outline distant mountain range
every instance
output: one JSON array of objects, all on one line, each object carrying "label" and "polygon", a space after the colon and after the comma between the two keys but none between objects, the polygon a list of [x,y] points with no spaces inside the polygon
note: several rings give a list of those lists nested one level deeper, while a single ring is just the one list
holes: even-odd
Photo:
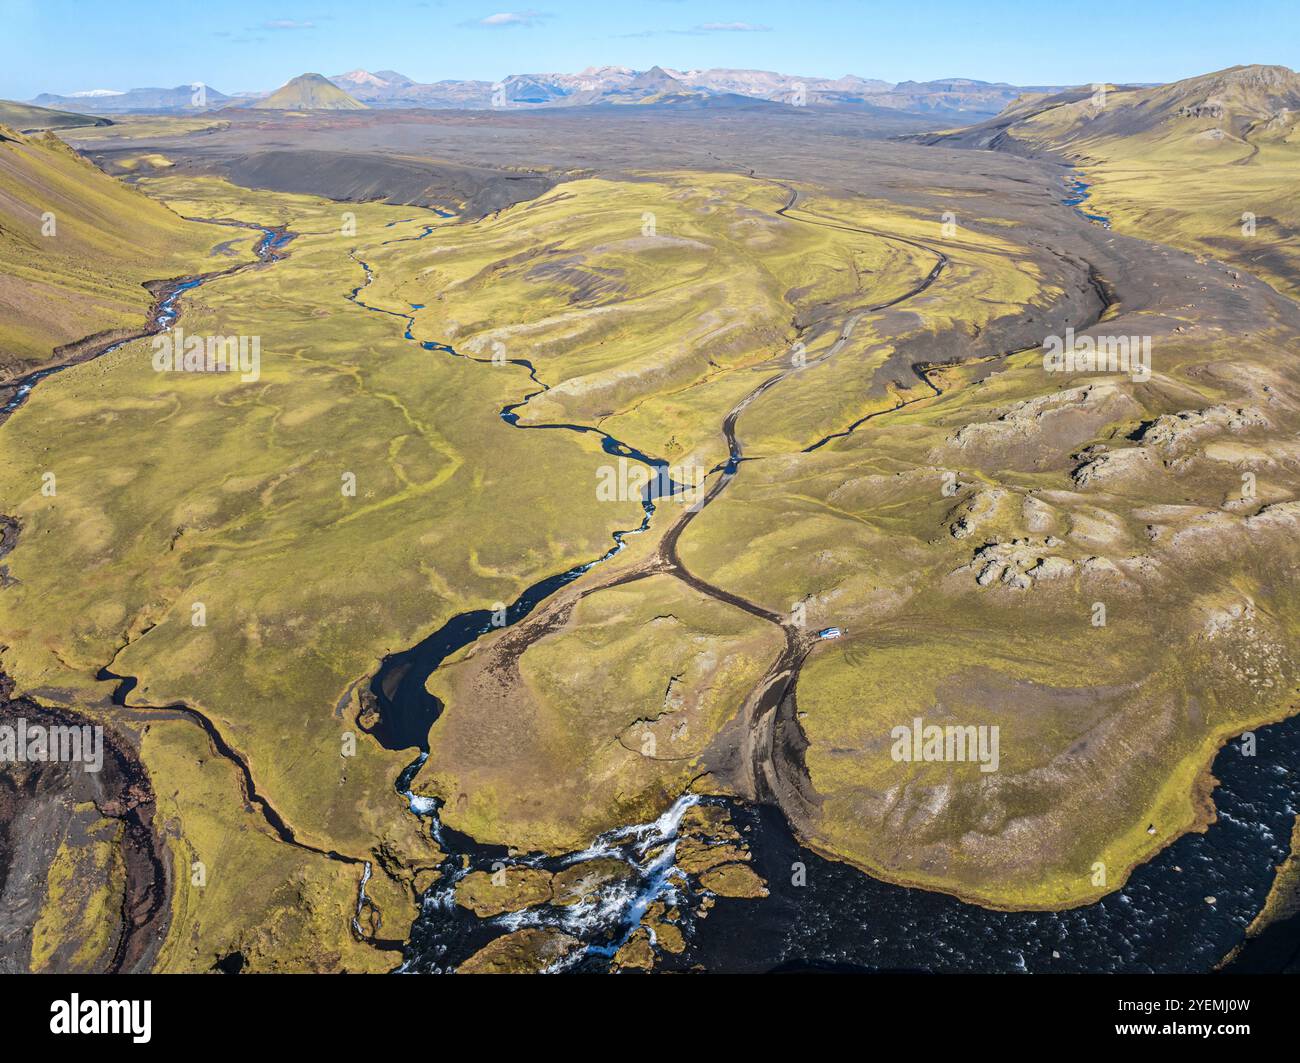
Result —
[{"label": "distant mountain range", "polygon": [[577,74],[551,73],[512,75],[495,84],[487,81],[445,81],[424,85],[391,70],[374,73],[359,69],[330,79],[363,102],[380,107],[492,107],[494,92],[499,104],[515,107],[589,106],[595,104],[638,102],[648,96],[668,94],[678,98],[737,97],[768,102],[820,106],[874,107],[921,113],[947,113],[992,116],[1023,93],[1056,91],[1052,86],[1021,86],[964,79],[894,83],[848,75],[837,79],[807,78],[761,70],[714,69],[683,71],[657,67],[643,73],[623,66],[591,67]]},{"label": "distant mountain range", "polygon": [[207,86],[180,85],[173,88],[137,88],[122,92],[102,89],[68,95],[42,94],[29,102],[40,107],[68,110],[84,114],[168,113],[218,109],[236,102],[233,98]]},{"label": "distant mountain range", "polygon": [[[768,71],[720,69],[680,71],[656,66],[645,72],[617,66],[592,67],[575,74],[545,73],[511,75],[499,82],[455,79],[423,84],[393,70],[370,71],[359,69],[327,78],[308,74],[343,91],[354,103],[377,108],[447,108],[466,109],[612,106],[632,104],[684,107],[751,107],[778,104],[888,110],[979,119],[993,116],[1022,94],[1061,91],[1053,86],[1019,86],[966,79],[892,83],[849,75],[836,79],[801,77]],[[93,114],[158,113],[189,112],[248,106],[285,92],[225,94],[214,89],[186,85],[173,88],[138,88],[123,92],[103,89],[63,96],[45,93],[30,102],[36,105]],[[322,106],[328,94],[316,83],[313,90]],[[287,109],[311,109],[308,104],[298,103]],[[337,99],[326,108],[336,109]]]}]

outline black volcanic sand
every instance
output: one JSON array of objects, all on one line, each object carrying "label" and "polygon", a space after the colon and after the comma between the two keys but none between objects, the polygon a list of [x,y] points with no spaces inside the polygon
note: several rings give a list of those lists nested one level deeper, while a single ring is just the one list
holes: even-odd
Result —
[{"label": "black volcanic sand", "polygon": [[[109,931],[106,949],[89,961],[89,970],[114,973],[149,970],[163,941],[170,917],[167,860],[154,826],[155,802],[151,783],[132,744],[114,731],[105,727],[103,770],[89,773],[79,763],[0,763],[0,972],[19,973],[29,969],[33,929],[44,905],[50,868],[61,843],[76,847],[91,842],[87,830],[100,817],[120,824],[118,847],[125,870],[125,887],[109,897],[119,916]],[[81,726],[95,722],[70,711],[42,706],[26,697],[13,698],[11,680],[0,672],[0,724],[15,726],[20,717],[30,726]],[[51,958],[51,969],[64,970],[83,942],[63,941]],[[79,897],[109,885],[108,881],[92,882],[82,879],[71,884]]]},{"label": "black volcanic sand", "polygon": [[793,179],[817,180],[832,159],[843,167],[843,179],[850,182],[861,165],[864,141],[872,141],[872,150],[921,150],[882,143],[884,137],[952,125],[952,120],[820,110],[814,108],[722,111],[597,108],[548,112],[395,110],[289,116],[235,110],[220,112],[230,127],[188,135],[141,138],[120,143],[102,139],[76,144],[103,168],[131,180],[136,174],[117,165],[118,160],[156,150],[176,163],[169,175],[216,174],[243,186],[317,195],[342,201],[373,201],[424,206],[465,206],[459,212],[471,220],[543,194],[560,181],[575,176],[627,174],[670,167],[707,171],[756,168]]},{"label": "black volcanic sand", "polygon": [[[1050,159],[897,141],[899,126],[872,116],[807,108],[761,113],[605,109],[542,112],[382,111],[291,117],[223,111],[230,128],[195,135],[136,139],[118,147],[101,140],[83,144],[90,157],[112,172],[116,157],[157,150],[177,163],[171,174],[210,173],[252,187],[315,194],[344,201],[372,200],[454,208],[460,202],[467,220],[543,195],[563,180],[593,176],[642,181],[645,172],[672,168],[747,173],[775,181],[820,185],[831,191],[884,200],[934,216],[936,240],[944,211],[955,212],[958,225],[1004,238],[1014,231],[1045,283],[1064,291],[1052,308],[995,322],[976,339],[954,332],[902,345],[871,382],[869,394],[916,384],[911,364],[983,357],[1042,343],[1042,337],[1090,321],[1100,282],[1117,292],[1125,310],[1178,309],[1169,283],[1176,271],[1200,276],[1182,285],[1184,298],[1210,311],[1224,331],[1254,332],[1259,326],[1257,302],[1276,293],[1234,292],[1221,283],[1222,272],[1175,251],[1101,229],[1063,205],[1068,167]],[[980,215],[1012,224],[980,225]]]}]

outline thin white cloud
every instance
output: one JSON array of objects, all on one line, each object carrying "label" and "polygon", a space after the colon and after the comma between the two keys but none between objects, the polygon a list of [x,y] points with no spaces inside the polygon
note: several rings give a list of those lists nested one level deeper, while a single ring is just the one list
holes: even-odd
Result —
[{"label": "thin white cloud", "polygon": [[315,23],[307,20],[279,19],[266,20],[262,25],[262,28],[270,30],[303,30],[315,28]]},{"label": "thin white cloud", "polygon": [[711,22],[699,25],[696,29],[706,32],[769,32],[771,27],[744,22]]},{"label": "thin white cloud", "polygon": [[547,13],[531,10],[520,12],[505,12],[493,14],[468,24],[488,28],[507,28],[517,26],[533,26],[539,21],[550,17]]}]

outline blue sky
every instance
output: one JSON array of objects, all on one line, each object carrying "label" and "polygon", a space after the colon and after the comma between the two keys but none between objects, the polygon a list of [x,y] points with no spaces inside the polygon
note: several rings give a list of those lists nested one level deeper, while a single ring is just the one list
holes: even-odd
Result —
[{"label": "blue sky", "polygon": [[0,0],[0,97],[27,99],[39,93],[206,83],[224,92],[271,89],[305,70],[334,75],[357,67],[398,70],[420,81],[475,78],[493,81],[511,73],[579,70],[590,65],[759,68],[809,76],[853,74],[892,81],[957,76],[1026,84],[1075,84],[1102,81],[1168,81],[1240,63],[1276,63],[1300,68],[1300,8],[1295,0],[1140,0],[1049,3],[1044,0],[743,0],[348,0],[171,0]]}]

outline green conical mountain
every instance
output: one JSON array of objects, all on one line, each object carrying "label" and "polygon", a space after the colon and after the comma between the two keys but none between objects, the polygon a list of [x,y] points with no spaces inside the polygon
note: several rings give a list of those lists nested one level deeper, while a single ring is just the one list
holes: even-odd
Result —
[{"label": "green conical mountain", "polygon": [[252,104],[252,108],[282,110],[351,110],[366,109],[366,105],[358,101],[318,73],[307,73],[294,78],[269,96]]}]

